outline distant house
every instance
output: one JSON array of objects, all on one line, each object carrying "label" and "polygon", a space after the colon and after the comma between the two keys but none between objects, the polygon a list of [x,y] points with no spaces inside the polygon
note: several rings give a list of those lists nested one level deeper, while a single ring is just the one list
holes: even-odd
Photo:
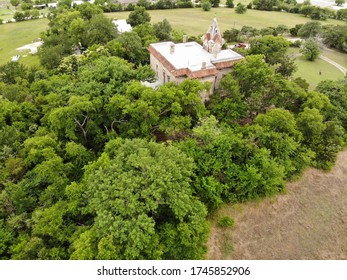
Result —
[{"label": "distant house", "polygon": [[77,1],[72,1],[71,6],[71,7],[83,4],[84,3],[88,2],[92,4],[94,4],[95,0],[90,0],[86,1],[76,0]]},{"label": "distant house", "polygon": [[131,25],[127,23],[125,19],[122,19],[118,20],[113,20],[112,22],[116,27],[118,31],[118,33],[131,32],[132,30],[132,29]]},{"label": "distant house", "polygon": [[126,6],[130,4],[135,4],[139,1],[137,0],[118,0],[117,2],[125,6]]},{"label": "distant house", "polygon": [[211,86],[210,91],[202,94],[202,99],[206,101],[219,84],[222,77],[232,70],[234,64],[242,60],[243,56],[229,49],[222,50],[222,46],[224,42],[216,20],[214,18],[210,27],[202,38],[203,42],[203,47],[195,42],[186,42],[175,44],[172,42],[162,42],[150,44],[148,49],[150,53],[150,60],[151,68],[156,72],[157,78],[160,84],[171,82],[178,84],[188,78],[197,79],[202,82],[210,82]]},{"label": "distant house", "polygon": [[55,3],[48,3],[47,6],[49,8],[57,8],[58,4],[57,2]]},{"label": "distant house", "polygon": [[40,4],[38,5],[33,5],[33,8],[40,9],[45,9],[46,8],[46,4]]}]

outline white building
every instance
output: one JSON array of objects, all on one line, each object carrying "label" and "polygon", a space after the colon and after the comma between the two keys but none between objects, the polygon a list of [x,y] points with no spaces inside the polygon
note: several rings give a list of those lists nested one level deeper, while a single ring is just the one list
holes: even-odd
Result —
[{"label": "white building", "polygon": [[118,20],[113,20],[112,22],[116,27],[118,31],[118,33],[131,32],[132,30],[132,29],[131,25],[127,23],[125,19],[122,19]]},{"label": "white building", "polygon": [[156,73],[159,83],[163,84],[167,82],[171,82],[180,83],[187,78],[196,79],[202,82],[211,82],[210,93],[205,93],[202,97],[205,101],[218,85],[222,77],[232,70],[234,64],[243,59],[243,56],[229,49],[221,50],[224,41],[218,26],[217,20],[213,19],[211,26],[203,37],[203,47],[195,42],[187,42],[176,44],[172,42],[163,42],[150,44],[148,49],[150,53],[150,61],[151,67]]}]

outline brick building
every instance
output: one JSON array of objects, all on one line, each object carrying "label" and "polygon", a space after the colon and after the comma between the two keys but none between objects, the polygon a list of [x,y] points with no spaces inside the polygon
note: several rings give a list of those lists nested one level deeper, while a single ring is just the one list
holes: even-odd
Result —
[{"label": "brick building", "polygon": [[187,42],[176,44],[172,42],[162,42],[150,44],[148,49],[150,53],[150,63],[152,68],[156,73],[159,84],[163,84],[167,82],[172,82],[179,83],[188,78],[197,79],[202,82],[211,82],[211,87],[210,92],[205,93],[201,96],[205,101],[218,85],[222,77],[230,71],[235,63],[243,59],[243,56],[229,49],[222,50],[222,46],[224,42],[216,19],[214,18],[210,27],[202,38],[203,42],[203,47],[195,42]]}]

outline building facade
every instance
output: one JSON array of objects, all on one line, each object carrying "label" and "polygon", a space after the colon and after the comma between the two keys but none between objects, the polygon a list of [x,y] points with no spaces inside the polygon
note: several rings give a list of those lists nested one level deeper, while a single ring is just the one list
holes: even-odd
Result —
[{"label": "building facade", "polygon": [[232,70],[233,65],[243,59],[243,56],[229,49],[221,50],[224,42],[216,19],[213,19],[212,23],[206,33],[202,38],[203,46],[195,42],[185,42],[177,44],[170,42],[162,42],[150,44],[148,49],[150,53],[150,61],[151,67],[156,73],[159,84],[163,84],[167,82],[174,82],[178,84],[187,78],[196,79],[203,83],[208,81],[211,85],[210,91],[202,94],[203,101],[208,99],[210,94],[217,88],[222,77]]}]

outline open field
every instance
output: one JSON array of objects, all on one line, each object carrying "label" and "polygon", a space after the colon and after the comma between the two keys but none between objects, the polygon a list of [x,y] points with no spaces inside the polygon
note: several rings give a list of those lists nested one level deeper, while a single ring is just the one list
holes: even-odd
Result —
[{"label": "open field", "polygon": [[7,20],[12,19],[15,12],[14,10],[8,9],[6,7],[4,8],[0,8],[0,19],[5,20]]},{"label": "open field", "polygon": [[[320,82],[324,80],[336,80],[341,79],[345,76],[339,69],[327,62],[322,59],[318,58],[313,62],[306,60],[300,53],[299,48],[290,48],[288,52],[289,55],[295,57],[295,62],[298,67],[297,71],[293,74],[294,78],[301,77],[305,79],[310,85],[309,90],[314,90],[318,84]],[[347,55],[335,50],[328,49],[324,50],[321,50],[321,55],[331,59],[345,67],[347,66]]]},{"label": "open field", "polygon": [[[227,215],[235,218],[236,224],[233,229],[223,230],[213,224],[209,241],[209,259],[342,259],[347,260],[347,150],[339,154],[336,164],[332,171],[328,173],[314,169],[308,169],[300,180],[287,184],[287,192],[272,198],[268,198],[261,201],[223,207],[216,215],[219,217]],[[231,250],[225,250],[226,245]],[[215,223],[215,217],[211,223]]]},{"label": "open field", "polygon": [[298,68],[297,72],[294,74],[294,78],[297,77],[301,77],[305,78],[310,85],[310,90],[314,90],[320,81],[327,80],[335,80],[342,79],[344,76],[342,72],[332,65],[319,58],[318,58],[313,62],[307,60],[302,56],[296,58],[295,63],[297,64]]},{"label": "open field", "polygon": [[337,50],[329,49],[323,49],[325,50],[321,50],[321,55],[322,55],[329,58],[330,59],[338,63],[346,68],[347,68],[347,56],[346,54],[341,52]]},{"label": "open field", "polygon": [[[30,43],[35,39],[40,37],[41,32],[45,31],[47,29],[48,21],[47,19],[36,19],[38,20],[33,20],[7,24],[0,25],[0,64],[10,61],[11,57],[19,54],[21,55],[26,54],[26,52],[22,53],[16,50],[17,48]],[[21,57],[20,61],[29,65],[36,64],[37,60],[36,57],[30,57],[30,55],[27,57]]]},{"label": "open field", "polygon": [[[179,29],[190,35],[196,36],[205,32],[216,14],[220,29],[223,31],[234,27],[239,29],[245,25],[256,27],[256,29],[283,24],[289,27],[293,27],[297,24],[304,23],[311,20],[300,15],[282,12],[273,12],[253,10],[249,10],[244,14],[239,14],[235,13],[234,9],[226,8],[212,8],[210,12],[205,12],[198,8],[192,9],[159,10],[148,11],[151,16],[151,22],[154,23],[161,21],[166,18],[170,23],[174,29]],[[129,12],[118,12],[116,13],[107,13],[106,16],[111,18],[126,19],[128,18]],[[346,22],[328,19],[330,20],[320,22],[323,24],[346,25]]]}]

